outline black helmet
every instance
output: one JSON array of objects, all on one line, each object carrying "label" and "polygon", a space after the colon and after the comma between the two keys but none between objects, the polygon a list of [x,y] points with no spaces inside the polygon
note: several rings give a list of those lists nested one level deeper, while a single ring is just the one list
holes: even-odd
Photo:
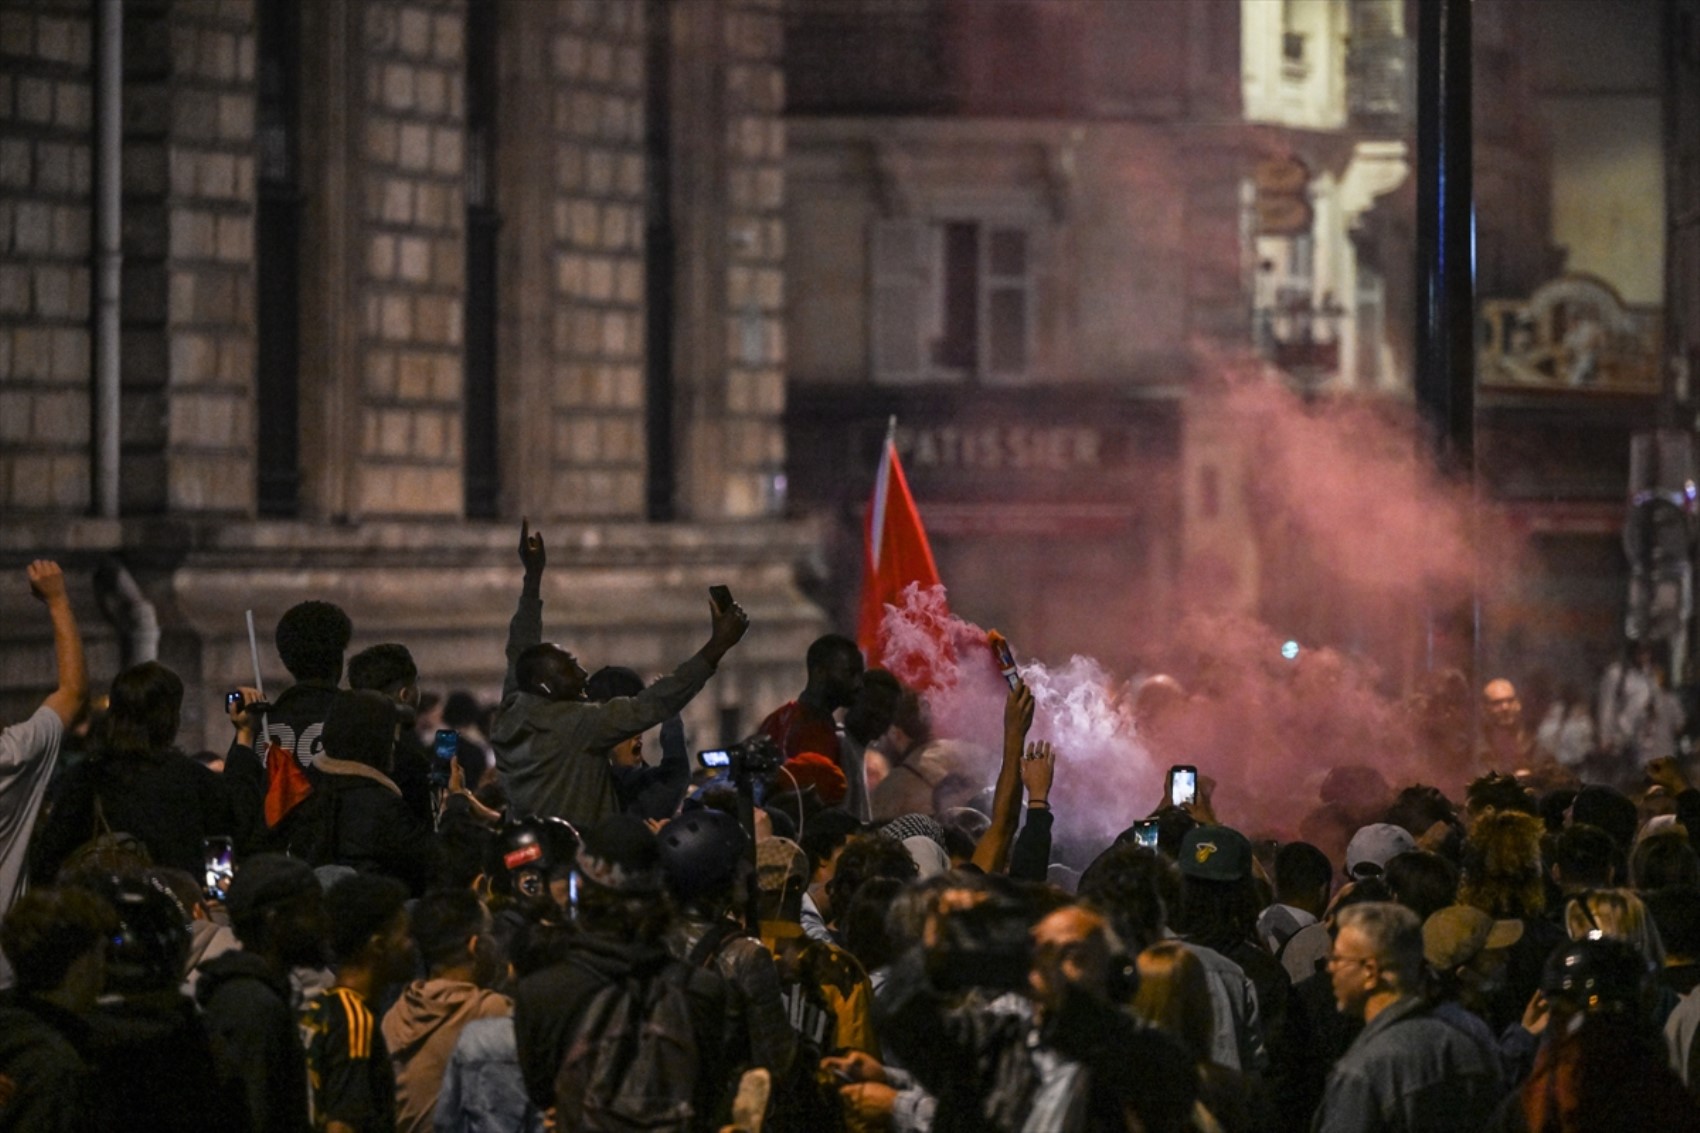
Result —
[{"label": "black helmet", "polygon": [[1613,1013],[1640,1016],[1648,1009],[1652,970],[1641,951],[1626,941],[1603,937],[1590,937],[1574,941],[1554,952],[1545,964],[1540,987],[1549,998],[1562,999],[1580,1011],[1591,1014]]},{"label": "black helmet", "polygon": [[190,942],[190,930],[181,908],[172,897],[140,878],[112,876],[96,881],[95,890],[115,909],[119,923],[108,944],[107,986],[110,991],[134,994],[176,988],[183,980]]},{"label": "black helmet", "polygon": [[713,895],[730,887],[738,875],[748,846],[747,838],[737,819],[722,811],[705,808],[683,814],[667,823],[659,833],[662,869],[669,888],[681,902]]},{"label": "black helmet", "polygon": [[546,895],[548,882],[555,873],[571,869],[581,840],[575,828],[563,818],[528,816],[505,826],[494,844],[494,858],[488,871],[493,889],[498,894],[536,897]]}]

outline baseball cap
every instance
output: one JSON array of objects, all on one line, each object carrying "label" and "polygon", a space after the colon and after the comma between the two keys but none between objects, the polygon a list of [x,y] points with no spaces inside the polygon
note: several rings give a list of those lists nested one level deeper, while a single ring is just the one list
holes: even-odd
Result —
[{"label": "baseball cap", "polygon": [[1238,881],[1248,876],[1252,859],[1251,845],[1244,835],[1229,827],[1218,825],[1204,825],[1193,828],[1183,838],[1177,864],[1183,875],[1205,880],[1222,881]]},{"label": "baseball cap", "polygon": [[803,933],[800,925],[802,896],[809,876],[807,855],[796,843],[784,838],[774,837],[758,841],[756,848],[760,911],[763,941],[771,950],[779,940],[798,937]]},{"label": "baseball cap", "polygon": [[1422,927],[1424,959],[1439,971],[1450,971],[1468,963],[1483,951],[1508,947],[1521,939],[1524,929],[1522,923],[1516,919],[1497,920],[1484,911],[1465,905],[1452,905],[1439,910],[1429,916]]},{"label": "baseball cap", "polygon": [[302,860],[275,853],[262,853],[249,857],[235,870],[224,904],[232,918],[243,918],[305,893],[320,891],[320,883],[313,870]]},{"label": "baseball cap", "polygon": [[1415,841],[1403,827],[1388,823],[1373,823],[1360,828],[1352,837],[1347,847],[1345,861],[1347,874],[1354,878],[1379,875],[1385,868],[1388,861],[1399,854],[1417,849]]},{"label": "baseball cap", "polygon": [[785,889],[788,881],[794,878],[806,882],[808,875],[808,857],[795,842],[785,838],[774,837],[758,841],[756,851],[759,888],[764,892],[778,893]]}]

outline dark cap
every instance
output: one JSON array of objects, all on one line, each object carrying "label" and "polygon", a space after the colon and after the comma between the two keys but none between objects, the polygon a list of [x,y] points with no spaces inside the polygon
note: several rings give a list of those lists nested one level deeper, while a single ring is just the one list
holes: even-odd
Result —
[{"label": "dark cap", "polygon": [[577,866],[580,876],[590,882],[619,893],[636,894],[659,892],[662,887],[661,850],[659,840],[643,821],[627,814],[614,814],[584,832],[577,856]]},{"label": "dark cap", "polygon": [[303,861],[280,854],[264,853],[247,858],[236,870],[229,887],[225,905],[233,919],[240,919],[309,892],[318,892],[321,886],[312,869]]},{"label": "dark cap", "polygon": [[1184,875],[1205,880],[1220,881],[1238,881],[1248,876],[1252,859],[1251,845],[1242,833],[1225,826],[1206,825],[1193,828],[1183,838],[1177,864]]}]

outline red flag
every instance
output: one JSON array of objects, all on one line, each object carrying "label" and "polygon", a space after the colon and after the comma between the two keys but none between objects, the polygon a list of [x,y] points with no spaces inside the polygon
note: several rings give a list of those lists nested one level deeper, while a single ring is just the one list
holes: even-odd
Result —
[{"label": "red flag", "polygon": [[265,819],[268,827],[275,828],[291,810],[311,793],[312,786],[293,753],[278,743],[272,742],[266,746],[265,760],[267,779],[267,788],[264,804]]},{"label": "red flag", "polygon": [[865,525],[864,571],[857,638],[870,667],[881,665],[885,654],[881,625],[886,605],[901,605],[903,590],[912,583],[924,588],[939,587],[940,579],[927,538],[898,456],[892,432],[888,431]]}]

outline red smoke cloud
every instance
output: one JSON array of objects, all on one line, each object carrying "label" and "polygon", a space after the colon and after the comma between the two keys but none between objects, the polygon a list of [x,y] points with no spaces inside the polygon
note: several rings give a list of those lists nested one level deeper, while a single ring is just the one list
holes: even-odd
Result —
[{"label": "red smoke cloud", "polygon": [[[1221,394],[1220,410],[1247,424],[1251,474],[1243,487],[1265,561],[1309,563],[1302,577],[1265,578],[1266,592],[1297,594],[1347,641],[1372,648],[1402,667],[1387,672],[1359,652],[1303,640],[1295,658],[1282,655],[1291,626],[1278,632],[1250,613],[1154,611],[1149,627],[1175,626],[1172,636],[1149,653],[1161,669],[1175,674],[1191,693],[1184,715],[1161,745],[1139,733],[1131,712],[1131,675],[1114,675],[1084,656],[1056,666],[1021,657],[1021,642],[1012,643],[1038,705],[1032,738],[1052,740],[1061,752],[1053,798],[1060,829],[1102,843],[1157,806],[1169,762],[1193,763],[1217,784],[1214,799],[1220,819],[1249,833],[1296,837],[1331,768],[1374,767],[1393,789],[1419,782],[1439,785],[1455,798],[1473,773],[1469,684],[1424,673],[1415,638],[1432,612],[1466,604],[1474,588],[1517,568],[1519,549],[1496,531],[1479,540],[1470,489],[1435,472],[1410,407],[1380,399],[1304,403],[1280,384],[1242,371]],[[995,776],[1004,689],[980,626],[943,614],[942,594],[910,590],[901,609],[887,607],[891,670],[901,679],[931,672],[929,699],[936,735],[982,745],[987,784]],[[1291,541],[1300,553],[1281,557],[1282,540]]]}]

